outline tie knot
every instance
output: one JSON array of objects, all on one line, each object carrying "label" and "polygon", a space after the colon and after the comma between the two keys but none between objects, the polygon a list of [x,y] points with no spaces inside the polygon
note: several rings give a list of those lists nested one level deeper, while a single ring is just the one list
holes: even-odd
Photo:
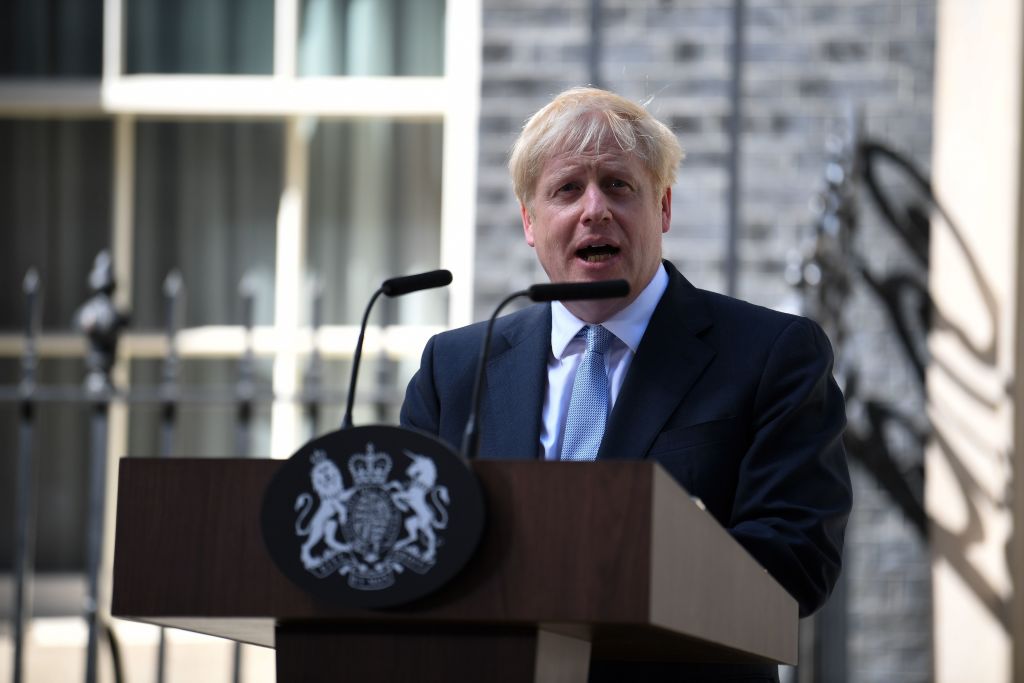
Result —
[{"label": "tie knot", "polygon": [[600,325],[590,325],[586,327],[586,351],[600,354],[604,354],[607,350],[612,335],[607,329]]}]

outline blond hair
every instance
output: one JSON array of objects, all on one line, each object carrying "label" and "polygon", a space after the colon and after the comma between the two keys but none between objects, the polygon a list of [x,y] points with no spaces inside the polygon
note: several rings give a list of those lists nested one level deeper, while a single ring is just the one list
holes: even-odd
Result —
[{"label": "blond hair", "polygon": [[575,87],[561,93],[527,120],[519,137],[513,145],[508,165],[516,196],[523,205],[529,207],[544,165],[554,154],[565,153],[582,154],[593,146],[599,149],[603,139],[609,134],[623,151],[635,154],[646,167],[659,191],[669,187],[675,182],[677,168],[683,157],[683,150],[672,131],[648,112],[644,106],[608,91],[590,87]]}]

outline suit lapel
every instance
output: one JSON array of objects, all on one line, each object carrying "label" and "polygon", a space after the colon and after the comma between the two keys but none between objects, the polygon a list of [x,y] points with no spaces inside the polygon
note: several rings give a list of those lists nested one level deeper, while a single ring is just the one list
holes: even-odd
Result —
[{"label": "suit lapel", "polygon": [[482,413],[481,452],[484,456],[506,459],[535,459],[539,452],[542,405],[546,393],[547,361],[550,351],[550,333],[551,319],[549,306],[535,306],[509,317],[496,333],[499,338],[487,366],[485,399]]},{"label": "suit lapel", "polygon": [[609,419],[598,459],[640,459],[644,457],[663,427],[715,354],[715,350],[697,336],[712,323],[699,292],[670,263],[664,262],[670,277],[669,284],[650,321],[632,362]]}]

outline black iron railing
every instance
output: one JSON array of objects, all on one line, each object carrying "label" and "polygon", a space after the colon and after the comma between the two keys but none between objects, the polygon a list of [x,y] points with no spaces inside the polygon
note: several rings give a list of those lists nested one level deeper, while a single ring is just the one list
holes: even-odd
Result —
[{"label": "black iron railing", "polygon": [[[182,406],[233,406],[234,452],[239,457],[253,456],[254,415],[261,408],[282,400],[300,405],[310,435],[318,432],[324,408],[344,406],[346,394],[325,386],[322,354],[315,341],[323,319],[322,289],[315,287],[312,296],[312,343],[298,393],[283,397],[258,381],[254,336],[255,291],[244,278],[239,291],[246,345],[235,366],[233,385],[185,388],[180,380],[183,363],[178,341],[184,320],[185,284],[179,271],[172,271],[164,281],[166,354],[162,356],[159,380],[155,386],[116,387],[112,373],[130,316],[114,306],[115,284],[109,252],[98,254],[89,279],[91,294],[75,315],[75,325],[86,339],[84,381],[78,386],[44,386],[38,381],[43,283],[34,268],[24,278],[25,320],[19,382],[13,386],[0,386],[0,402],[17,404],[19,442],[15,465],[15,527],[13,557],[13,682],[25,681],[26,636],[32,613],[31,589],[34,573],[38,464],[38,415],[40,407],[53,404],[76,404],[88,413],[88,502],[85,523],[85,598],[81,613],[87,624],[85,681],[96,681],[99,650],[105,644],[110,650],[116,680],[121,681],[121,659],[114,632],[101,616],[100,595],[111,404],[153,405],[159,409],[158,455],[168,458],[175,452]],[[360,395],[373,404],[378,415],[383,415],[401,399],[398,391],[380,386]],[[159,636],[156,680],[164,681],[167,640],[162,629]],[[241,655],[235,646],[233,680],[240,679]]]}]

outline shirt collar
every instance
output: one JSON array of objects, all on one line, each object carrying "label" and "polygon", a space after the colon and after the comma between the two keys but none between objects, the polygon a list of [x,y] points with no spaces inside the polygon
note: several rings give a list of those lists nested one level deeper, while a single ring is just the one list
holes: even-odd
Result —
[{"label": "shirt collar", "polygon": [[[646,287],[634,301],[601,324],[635,353],[644,334],[650,319],[657,305],[668,286],[668,275],[662,263]],[[551,340],[552,352],[556,358],[562,358],[569,344],[582,328],[588,324],[575,316],[560,302],[555,301],[551,307],[552,317]]]}]

